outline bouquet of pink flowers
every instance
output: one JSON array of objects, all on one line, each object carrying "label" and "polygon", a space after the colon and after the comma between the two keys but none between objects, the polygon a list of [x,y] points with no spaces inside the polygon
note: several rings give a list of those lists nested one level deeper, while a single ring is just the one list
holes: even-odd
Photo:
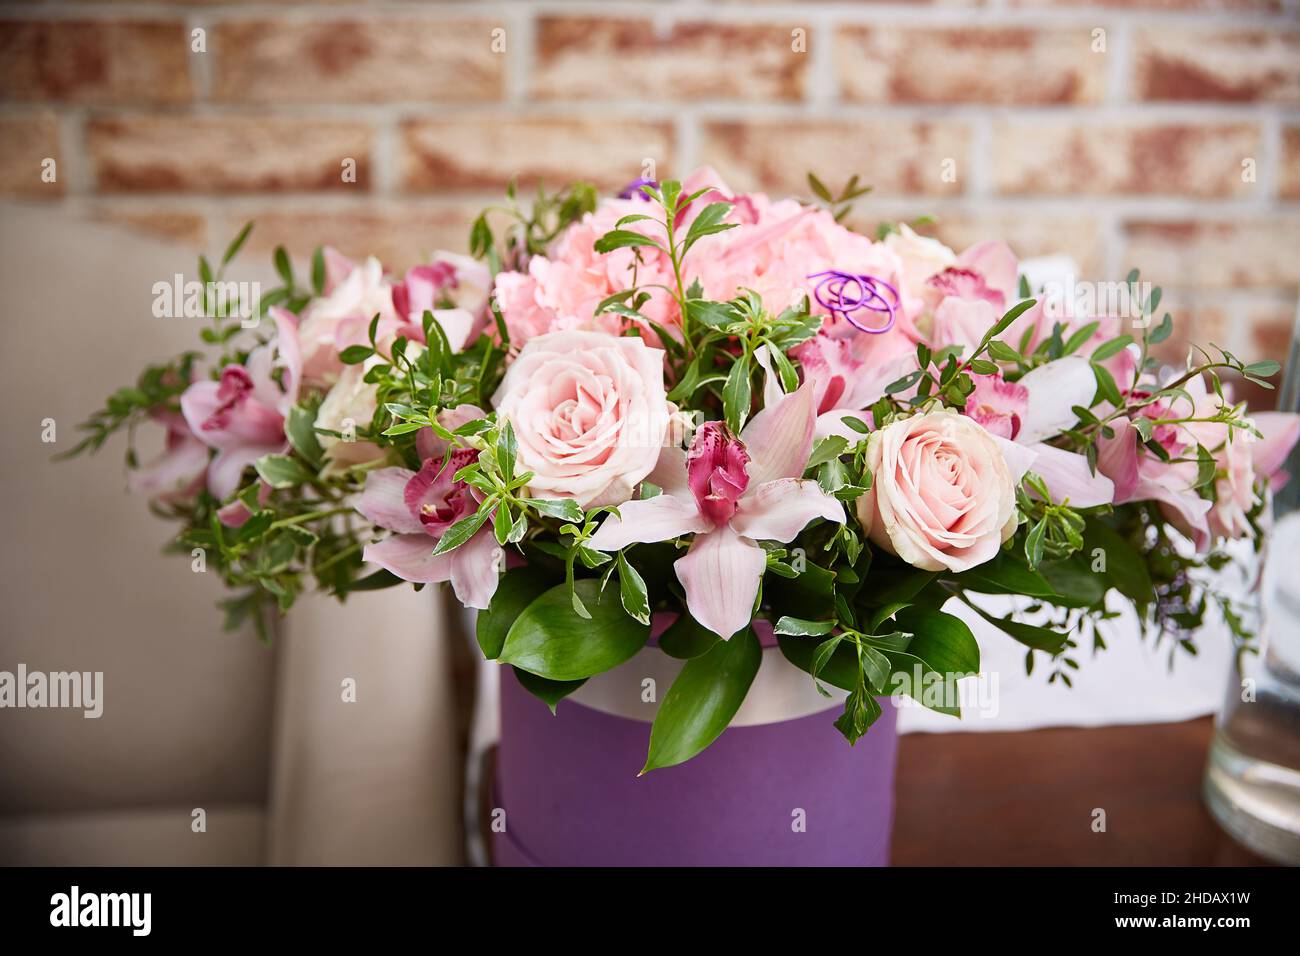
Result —
[{"label": "bouquet of pink flowers", "polygon": [[[236,593],[224,603],[231,625],[251,618],[263,635],[310,583],[337,596],[404,583],[449,582],[461,603],[479,609],[478,640],[486,657],[511,666],[525,687],[552,706],[588,679],[628,661],[654,638],[660,651],[686,661],[652,723],[647,770],[683,762],[709,746],[739,709],[759,666],[761,629],[815,682],[846,691],[837,729],[854,742],[880,713],[879,696],[913,692],[914,674],[949,683],[980,670],[980,651],[968,625],[943,607],[961,600],[1068,685],[1077,645],[1130,601],[1149,629],[1187,640],[1212,607],[1246,640],[1241,613],[1213,585],[1220,540],[1260,536],[1269,489],[1300,430],[1296,415],[1248,414],[1219,381],[1225,368],[1262,385],[1279,367],[1194,348],[1184,368],[1162,370],[1148,350],[1171,333],[1169,314],[1154,322],[1161,294],[1127,278],[1138,308],[1123,317],[1031,289],[1007,245],[989,241],[958,253],[899,224],[868,238],[840,224],[857,184],[836,197],[810,176],[819,204],[733,192],[707,168],[680,182],[639,181],[611,200],[582,185],[484,213],[471,227],[471,258],[441,254],[401,276],[318,249],[305,286],[282,249],[274,257],[284,285],[260,297],[252,330],[224,302],[201,333],[207,349],[149,368],[86,423],[85,450],[147,417],[167,429],[163,455],[143,466],[128,452],[134,484],[183,525],[175,549],[202,552]],[[980,604],[984,594],[1032,598],[1025,610],[999,617]],[[215,287],[249,231],[245,228],[215,270],[201,262],[205,286]]]}]

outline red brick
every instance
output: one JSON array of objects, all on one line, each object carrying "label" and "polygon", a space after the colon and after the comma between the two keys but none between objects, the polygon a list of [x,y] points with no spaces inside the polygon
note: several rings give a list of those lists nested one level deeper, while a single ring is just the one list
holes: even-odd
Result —
[{"label": "red brick", "polygon": [[[0,194],[38,198],[53,198],[63,195],[66,190],[66,170],[62,165],[59,125],[56,117],[48,112],[37,115],[21,115],[0,117]],[[43,181],[46,159],[54,159],[53,182]]]},{"label": "red brick", "polygon": [[999,193],[1014,195],[1183,195],[1211,198],[1251,195],[1259,186],[1243,180],[1243,160],[1260,158],[1262,132],[1255,124],[1077,124],[1059,121],[1018,121],[997,124],[993,134],[994,178]]},{"label": "red brick", "polygon": [[588,180],[606,188],[617,187],[640,176],[644,161],[653,161],[661,172],[671,169],[674,143],[669,123],[593,117],[586,119],[485,115],[449,115],[437,120],[407,122],[402,129],[402,181],[409,190],[444,192],[502,192],[512,177],[518,177],[521,186],[530,187],[542,182],[552,188],[574,180]]},{"label": "red brick", "polygon": [[1008,6],[1015,8],[1065,8],[1096,7],[1118,10],[1198,11],[1205,10],[1217,10],[1239,12],[1274,12],[1283,9],[1283,0],[1006,0]]},{"label": "red brick", "polygon": [[1300,126],[1288,126],[1283,129],[1283,151],[1281,174],[1279,178],[1279,194],[1284,199],[1300,199]]},{"label": "red brick", "polygon": [[207,219],[202,212],[190,208],[167,205],[142,207],[133,200],[125,201],[99,200],[91,208],[91,218],[98,222],[124,227],[134,233],[185,245],[197,249],[203,249],[208,241]]},{"label": "red brick", "polygon": [[1140,267],[1144,278],[1172,289],[1205,288],[1292,287],[1300,284],[1300,259],[1294,252],[1300,245],[1300,215],[1279,214],[1259,218],[1240,216],[1231,219],[1164,221],[1133,220],[1125,224],[1126,243],[1125,262]]},{"label": "red brick", "polygon": [[[371,129],[363,123],[330,120],[251,117],[171,117],[134,115],[90,120],[86,128],[87,147],[100,189],[109,192],[155,192],[230,193],[305,190],[367,190],[370,177]],[[343,159],[354,159],[357,165],[357,182],[347,183],[342,180]]]},{"label": "red brick", "polygon": [[493,31],[501,25],[491,20],[451,18],[447,16],[372,16],[364,18],[241,19],[222,22],[216,26],[214,95],[218,100],[257,103],[427,101],[456,103],[498,100],[503,95],[506,54],[492,52]]},{"label": "red brick", "polygon": [[[1068,255],[1078,264],[1081,277],[1098,277],[1103,267],[1105,241],[1097,220],[1083,212],[1065,217],[1043,211],[1030,214],[990,208],[973,211],[938,212],[918,207],[915,216],[933,214],[934,222],[927,224],[914,224],[913,228],[921,234],[934,236],[958,252],[981,241],[999,239],[1006,241],[1020,259],[1053,255]],[[874,235],[875,221],[859,226],[861,231]]]},{"label": "red brick", "polygon": [[795,52],[792,31],[802,29],[804,51],[814,42],[807,24],[741,23],[698,21],[676,22],[666,34],[659,34],[650,20],[567,17],[541,17],[536,26],[536,47],[532,78],[532,94],[541,99],[626,100],[649,99],[720,99],[764,102],[801,99],[810,57],[807,52]]},{"label": "red brick", "polygon": [[89,103],[113,103],[132,102],[170,103],[188,100],[192,94],[189,73],[189,35],[184,23],[178,20],[11,20],[0,22],[0,97],[11,100]]},{"label": "red brick", "polygon": [[1147,100],[1271,102],[1293,105],[1300,103],[1300,30],[1265,29],[1244,31],[1177,29],[1163,26],[1139,31],[1133,43],[1135,96]]},{"label": "red brick", "polygon": [[1025,28],[1000,27],[914,28],[842,27],[835,34],[834,59],[840,90],[847,100],[876,103],[982,103],[1034,105],[1092,103],[1103,99],[1106,86],[1106,56],[1092,51],[1091,27]]},{"label": "red brick", "polygon": [[[701,160],[714,166],[734,189],[759,188],[779,193],[808,195],[807,172],[812,171],[834,190],[856,173],[879,194],[942,196],[963,193],[970,146],[970,129],[958,121],[920,122],[892,119],[867,122],[844,120],[759,120],[747,122],[710,122],[703,126],[700,145]],[[952,160],[956,181],[944,181],[945,163]]]},{"label": "red brick", "polygon": [[482,208],[478,202],[426,200],[405,200],[334,204],[313,203],[310,207],[295,203],[258,206],[239,204],[227,211],[226,220],[231,237],[247,220],[255,223],[245,255],[251,257],[268,254],[280,244],[303,261],[318,246],[329,245],[354,258],[377,257],[391,272],[400,272],[418,262],[427,261],[429,254],[438,250],[467,252],[469,227]]}]

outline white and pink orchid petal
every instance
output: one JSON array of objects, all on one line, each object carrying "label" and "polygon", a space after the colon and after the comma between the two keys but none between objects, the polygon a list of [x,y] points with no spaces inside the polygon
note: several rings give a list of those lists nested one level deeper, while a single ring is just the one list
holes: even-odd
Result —
[{"label": "white and pink orchid petal", "polygon": [[283,445],[267,446],[240,445],[220,450],[209,465],[207,481],[210,493],[219,500],[227,498],[237,490],[244,470],[265,455],[283,452]]},{"label": "white and pink orchid petal", "polygon": [[983,277],[986,285],[1002,294],[1004,311],[1018,301],[1018,261],[1013,251],[1004,241],[991,240],[979,243],[967,249],[958,256],[958,267],[976,272]]},{"label": "white and pink orchid petal", "polygon": [[505,551],[498,545],[489,523],[462,545],[449,553],[451,560],[450,580],[457,598],[464,606],[482,609],[487,609],[499,582],[499,571],[505,567]]},{"label": "white and pink orchid petal", "polygon": [[437,542],[427,534],[398,534],[367,545],[363,552],[363,561],[376,564],[400,578],[415,583],[435,583],[448,581],[451,577],[454,551],[437,556],[433,554]]},{"label": "white and pink orchid petal", "polygon": [[1019,484],[1025,473],[1036,468],[1038,457],[1036,447],[1031,447],[992,434],[990,435],[1000,448],[1010,472],[1013,483]]},{"label": "white and pink orchid petal", "polygon": [[1120,417],[1109,421],[1114,436],[1108,438],[1103,434],[1098,436],[1096,443],[1098,450],[1098,470],[1111,478],[1114,484],[1114,502],[1125,503],[1136,498],[1139,481],[1139,467],[1138,434],[1128,418]]},{"label": "white and pink orchid petal", "polygon": [[278,358],[285,371],[283,378],[283,394],[279,401],[281,413],[287,414],[288,408],[297,402],[302,374],[302,360],[298,334],[298,319],[290,311],[277,307],[272,307],[269,312],[276,325]]},{"label": "white and pink orchid petal", "polygon": [[400,533],[428,535],[418,518],[408,506],[405,500],[405,489],[416,473],[404,468],[390,467],[372,471],[367,474],[364,489],[353,502],[353,507],[368,520],[380,527]]},{"label": "white and pink orchid petal", "polygon": [[765,408],[773,405],[785,395],[779,375],[774,371],[768,346],[764,344],[755,350],[754,357],[763,372],[763,404]]},{"label": "white and pink orchid petal", "polygon": [[687,477],[687,453],[683,449],[673,446],[666,446],[661,451],[657,463],[645,480],[660,488],[665,495],[670,495],[687,500],[692,500],[692,493],[689,488]]},{"label": "white and pink orchid petal", "polygon": [[812,382],[806,382],[796,390],[759,412],[742,430],[741,437],[751,459],[748,471],[750,489],[775,479],[801,477],[811,451],[815,422],[815,397]]},{"label": "white and pink orchid petal", "polygon": [[832,436],[844,437],[850,444],[855,444],[867,436],[852,428],[845,422],[845,418],[855,418],[860,421],[869,423],[871,418],[870,412],[865,410],[857,411],[850,409],[835,409],[819,415],[815,421],[814,436],[816,440]]},{"label": "white and pink orchid petal", "polygon": [[751,539],[740,536],[725,524],[705,534],[697,535],[688,553],[673,564],[685,592],[687,609],[697,623],[726,639],[747,626],[750,622],[766,560],[765,552]]},{"label": "white and pink orchid petal", "polygon": [[1112,503],[1115,496],[1115,487],[1112,480],[1099,472],[1094,475],[1089,468],[1087,458],[1083,455],[1041,443],[1031,446],[1037,457],[1033,461],[1032,470],[1043,478],[1054,502],[1068,501],[1073,508],[1085,508]]},{"label": "white and pink orchid petal", "polygon": [[1027,373],[1018,382],[1029,391],[1028,407],[1019,430],[1016,434],[1016,441],[1026,444],[1033,444],[1055,436],[1076,422],[1078,417],[1072,410],[1074,406],[1088,407],[1096,390],[1096,380],[1088,360],[1078,356],[1068,356],[1045,364]]},{"label": "white and pink orchid petal", "polygon": [[323,258],[325,266],[325,279],[323,293],[328,295],[350,275],[355,268],[354,262],[332,247],[326,247],[323,251]]},{"label": "white and pink orchid petal", "polygon": [[155,459],[129,474],[128,481],[130,489],[136,493],[154,495],[180,491],[195,484],[207,467],[210,449],[200,441],[188,436],[162,451]]},{"label": "white and pink orchid petal", "polygon": [[765,483],[741,500],[736,513],[731,520],[731,528],[742,536],[758,540],[792,541],[812,520],[818,518],[843,523],[845,519],[843,507],[837,499],[823,491],[815,480],[785,478]]},{"label": "white and pink orchid petal", "polygon": [[711,526],[699,512],[694,499],[662,494],[653,498],[626,502],[619,506],[620,516],[608,515],[598,530],[586,543],[597,551],[612,552],[635,543],[652,543],[668,540],[687,534],[705,531]]},{"label": "white and pink orchid petal", "polygon": [[440,325],[453,352],[458,353],[462,351],[468,342],[475,328],[477,321],[475,317],[469,310],[461,308],[439,309],[431,310],[434,317]]},{"label": "white and pink orchid petal", "polygon": [[1256,474],[1269,479],[1279,472],[1300,436],[1300,415],[1292,413],[1274,412],[1253,413],[1251,418],[1261,437],[1250,445],[1253,465]]}]

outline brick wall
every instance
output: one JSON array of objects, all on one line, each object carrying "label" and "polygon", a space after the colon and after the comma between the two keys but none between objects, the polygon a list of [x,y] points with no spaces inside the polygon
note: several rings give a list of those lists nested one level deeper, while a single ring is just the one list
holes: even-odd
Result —
[{"label": "brick wall", "polygon": [[0,5],[0,193],[13,200],[69,204],[86,215],[195,245],[220,246],[249,217],[259,221],[252,246],[335,244],[349,253],[373,251],[398,268],[435,247],[462,248],[470,215],[516,174],[524,185],[584,176],[610,188],[638,176],[649,160],[660,177],[712,162],[734,185],[804,193],[808,168],[834,185],[856,172],[877,188],[855,213],[859,224],[932,214],[938,235],[958,247],[985,235],[1005,235],[1022,255],[1067,251],[1095,278],[1119,279],[1133,263],[1165,288],[1182,337],[1214,340],[1251,357],[1283,355],[1300,285],[1300,0],[941,0],[910,2],[640,2],[636,0],[503,2],[284,3],[234,0],[100,1]]}]

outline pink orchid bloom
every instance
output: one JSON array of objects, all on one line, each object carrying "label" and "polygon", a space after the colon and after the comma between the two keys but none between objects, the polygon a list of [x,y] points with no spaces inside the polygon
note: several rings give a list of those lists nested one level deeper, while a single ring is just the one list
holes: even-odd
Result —
[{"label": "pink orchid bloom", "polygon": [[396,466],[369,472],[364,489],[355,502],[356,510],[377,526],[396,533],[364,547],[363,557],[407,581],[418,583],[450,582],[458,599],[467,606],[486,610],[498,585],[499,570],[504,568],[504,553],[496,541],[490,521],[459,547],[438,556],[433,553],[438,541],[453,524],[477,511],[478,501],[469,485],[453,478],[458,471],[477,457],[476,449],[456,449],[444,461],[445,447],[429,430],[427,438],[422,431],[418,447],[431,453],[418,472]]},{"label": "pink orchid bloom", "polygon": [[487,289],[490,283],[490,275],[486,267],[470,258],[449,253],[438,253],[433,262],[413,267],[408,270],[403,280],[392,285],[392,300],[397,319],[395,332],[415,341],[424,342],[423,315],[426,310],[432,313],[441,326],[453,351],[460,352],[481,330]]},{"label": "pink orchid bloom", "polygon": [[[297,399],[301,369],[295,323],[292,314],[273,308],[271,314],[277,325],[277,338],[251,351],[245,365],[232,364],[223,367],[219,380],[193,383],[180,398],[181,410],[190,429],[201,442],[218,451],[208,467],[207,488],[217,499],[226,499],[237,489],[244,469],[264,455],[281,452],[287,447],[284,431],[284,422],[289,409]],[[273,375],[278,368],[284,370],[280,380]]]},{"label": "pink orchid bloom", "polygon": [[1056,502],[1067,500],[1075,507],[1084,508],[1113,502],[1115,489],[1112,480],[1102,473],[1093,474],[1084,456],[1046,443],[1077,420],[1073,406],[1089,407],[1097,387],[1088,360],[1073,356],[1051,361],[1030,371],[1015,383],[1005,381],[1000,375],[971,375],[976,388],[967,399],[965,414],[978,422],[997,439],[1013,470],[1032,470],[1042,477]]},{"label": "pink orchid bloom", "polygon": [[[1292,413],[1264,412],[1251,415],[1250,420],[1260,435],[1232,430],[1224,423],[1194,422],[1184,426],[1188,437],[1197,441],[1214,455],[1216,467],[1213,504],[1207,516],[1209,531],[1214,538],[1236,539],[1250,535],[1252,530],[1248,515],[1260,501],[1255,487],[1260,480],[1276,491],[1290,478],[1282,467],[1300,435],[1300,416]],[[1206,388],[1203,378],[1188,383],[1187,394],[1192,397],[1195,417],[1213,416],[1220,406],[1220,398]],[[1232,405],[1231,388],[1224,386],[1224,403]]]},{"label": "pink orchid bloom", "polygon": [[615,551],[635,543],[658,542],[693,533],[694,539],[686,555],[674,563],[692,617],[725,640],[749,625],[767,558],[758,540],[791,541],[815,518],[844,522],[843,506],[813,481],[801,478],[812,447],[815,415],[813,387],[807,384],[756,414],[737,439],[719,422],[708,422],[698,430],[688,453],[668,447],[648,480],[663,490],[657,497],[627,502],[619,507],[621,517],[609,516],[587,544],[600,551]]},{"label": "pink orchid bloom", "polygon": [[153,418],[166,427],[165,447],[154,459],[130,473],[128,481],[132,492],[146,494],[163,503],[180,503],[192,499],[204,483],[204,475],[208,464],[209,447],[194,435],[182,414],[170,411],[152,413]]}]

